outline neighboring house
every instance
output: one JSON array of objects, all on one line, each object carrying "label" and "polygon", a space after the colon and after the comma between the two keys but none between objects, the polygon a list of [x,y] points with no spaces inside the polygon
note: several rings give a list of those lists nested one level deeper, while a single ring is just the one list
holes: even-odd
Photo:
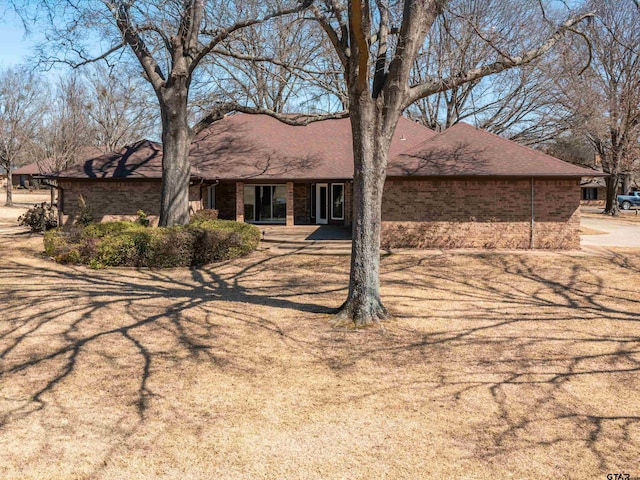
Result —
[{"label": "neighboring house", "polygon": [[581,194],[581,205],[590,206],[604,207],[606,202],[606,184],[604,178],[594,177],[583,177],[580,184]]},{"label": "neighboring house", "polygon": [[[12,172],[12,183],[14,187],[26,187],[29,185],[35,188],[39,188],[43,186],[42,181],[43,177],[48,175],[52,171],[56,170],[57,161],[53,158],[47,158],[40,162],[36,162],[19,167]],[[85,146],[76,151],[75,157],[83,161],[88,158],[100,155],[104,153],[104,149],[94,146]]]},{"label": "neighboring house", "polygon": [[[592,172],[463,123],[438,134],[402,117],[392,143],[382,206],[382,244],[386,247],[451,248],[460,247],[510,248],[579,248],[580,178]],[[264,115],[234,114],[216,123],[195,138],[190,152],[191,168],[190,200],[192,209],[216,208],[221,218],[258,223],[293,225],[316,224],[351,225],[353,165],[351,129],[349,119],[321,121],[304,126],[290,126]],[[60,192],[60,209],[63,223],[69,223],[78,212],[79,196],[83,196],[97,220],[135,218],[137,210],[143,210],[157,221],[160,199],[162,149],[159,143],[141,141],[120,151],[92,158],[55,176]]]},{"label": "neighboring house", "polygon": [[37,179],[34,179],[34,176],[39,176],[41,173],[37,163],[30,163],[32,164],[25,165],[18,168],[12,172],[12,183],[14,187],[26,187],[30,186],[35,188],[39,188],[41,182]]}]

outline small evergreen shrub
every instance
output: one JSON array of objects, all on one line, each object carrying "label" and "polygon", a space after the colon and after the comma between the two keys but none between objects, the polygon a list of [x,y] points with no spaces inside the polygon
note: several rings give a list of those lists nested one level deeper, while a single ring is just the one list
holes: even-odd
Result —
[{"label": "small evergreen shrub", "polygon": [[81,194],[78,201],[79,205],[79,210],[74,223],[77,225],[86,226],[94,222],[92,210],[90,206],[86,202],[83,196]]},{"label": "small evergreen shrub", "polygon": [[238,257],[249,253],[257,248],[260,238],[260,232],[257,227],[247,224],[221,220],[201,220],[185,226],[163,227],[146,227],[136,222],[110,222],[90,224],[84,227],[76,226],[66,229],[57,229],[47,232],[44,239],[46,254],[61,263],[85,264],[95,268],[115,266],[150,267],[163,268],[197,266]]},{"label": "small evergreen shrub", "polygon": [[19,225],[29,227],[32,232],[44,232],[57,227],[58,223],[58,216],[56,206],[48,206],[45,201],[40,204],[37,204],[18,218]]},{"label": "small evergreen shrub", "polygon": [[142,210],[138,210],[137,212],[138,218],[135,222],[139,224],[146,227],[150,225],[150,221],[148,217],[144,211]]}]

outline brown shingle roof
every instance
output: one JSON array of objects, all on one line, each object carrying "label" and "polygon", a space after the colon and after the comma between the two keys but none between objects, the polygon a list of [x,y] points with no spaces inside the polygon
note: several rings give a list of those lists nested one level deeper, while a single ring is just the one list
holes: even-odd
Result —
[{"label": "brown shingle roof", "polygon": [[35,163],[28,164],[14,170],[12,172],[13,175],[37,175],[41,173],[37,163],[33,162]]},{"label": "brown shingle roof", "polygon": [[[303,126],[291,126],[265,115],[234,114],[215,123],[195,138],[190,151],[193,177],[224,180],[314,180],[349,179],[353,177],[353,163],[351,129],[349,119],[327,120]],[[405,118],[401,118],[390,150],[388,176],[439,176],[568,177],[599,176],[598,172],[569,164],[538,151],[463,123],[438,134]],[[146,140],[116,152],[92,158],[59,174],[59,178],[161,178],[162,148],[160,144]]]},{"label": "brown shingle roof", "polygon": [[82,163],[72,166],[56,175],[51,176],[61,178],[98,178],[102,179],[111,178],[162,178],[162,148],[161,144],[147,140],[142,140],[130,146],[124,147],[119,151],[101,155],[90,158]]},{"label": "brown shingle roof", "polygon": [[[50,157],[39,162],[35,162],[21,167],[13,171],[13,175],[48,175],[54,167],[55,160]],[[80,148],[76,153],[76,158],[80,161],[84,162],[87,158],[91,158],[103,154],[105,150],[95,146],[86,146]]]},{"label": "brown shingle roof", "polygon": [[513,177],[581,177],[587,175],[598,176],[599,172],[570,164],[531,148],[464,123],[459,123],[454,126],[389,161],[388,176],[490,176]]},{"label": "brown shingle roof", "polygon": [[[306,126],[293,126],[285,124],[267,115],[236,114],[228,116],[201,133],[193,142],[190,155],[192,165],[199,176],[207,178],[230,179],[298,179],[302,180],[321,179],[347,179],[353,177],[353,163],[351,125],[348,118],[328,120],[312,123]],[[394,156],[434,135],[434,131],[401,117],[392,143],[390,155]]]}]

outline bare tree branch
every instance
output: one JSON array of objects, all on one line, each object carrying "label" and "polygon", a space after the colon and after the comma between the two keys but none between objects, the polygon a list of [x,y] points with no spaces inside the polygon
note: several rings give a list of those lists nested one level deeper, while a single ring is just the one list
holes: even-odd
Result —
[{"label": "bare tree branch", "polygon": [[419,99],[442,91],[451,89],[463,84],[469,82],[482,78],[489,75],[501,72],[507,69],[526,64],[545,54],[554,47],[566,32],[582,21],[595,15],[594,13],[587,13],[566,21],[548,40],[538,47],[527,51],[520,55],[502,59],[498,61],[465,72],[461,72],[458,76],[449,78],[432,80],[411,87],[410,92],[404,104],[405,108]]},{"label": "bare tree branch", "polygon": [[270,116],[278,120],[283,123],[294,126],[304,126],[316,122],[331,119],[339,119],[348,117],[348,111],[336,112],[337,113],[312,115],[308,114],[283,114],[272,110],[259,107],[249,107],[233,102],[220,103],[215,107],[196,124],[192,128],[193,135],[196,135],[212,124],[224,118],[224,116],[232,112],[237,112],[249,114],[262,114]]}]

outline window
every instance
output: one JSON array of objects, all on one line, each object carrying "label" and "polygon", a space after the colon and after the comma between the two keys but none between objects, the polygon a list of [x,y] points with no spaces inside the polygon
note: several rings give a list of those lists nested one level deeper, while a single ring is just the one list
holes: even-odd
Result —
[{"label": "window", "polygon": [[332,219],[340,220],[344,219],[344,184],[331,184],[331,206],[332,204],[331,213]]},{"label": "window", "polygon": [[244,205],[245,221],[252,222],[275,223],[286,223],[286,185],[245,185],[244,190]]},{"label": "window", "polygon": [[597,188],[593,187],[585,187],[587,188],[582,188],[582,200],[597,200]]},{"label": "window", "polygon": [[210,209],[214,209],[216,208],[215,195],[215,185],[214,185],[207,187],[206,192],[207,190],[207,195],[206,199],[205,208]]}]

